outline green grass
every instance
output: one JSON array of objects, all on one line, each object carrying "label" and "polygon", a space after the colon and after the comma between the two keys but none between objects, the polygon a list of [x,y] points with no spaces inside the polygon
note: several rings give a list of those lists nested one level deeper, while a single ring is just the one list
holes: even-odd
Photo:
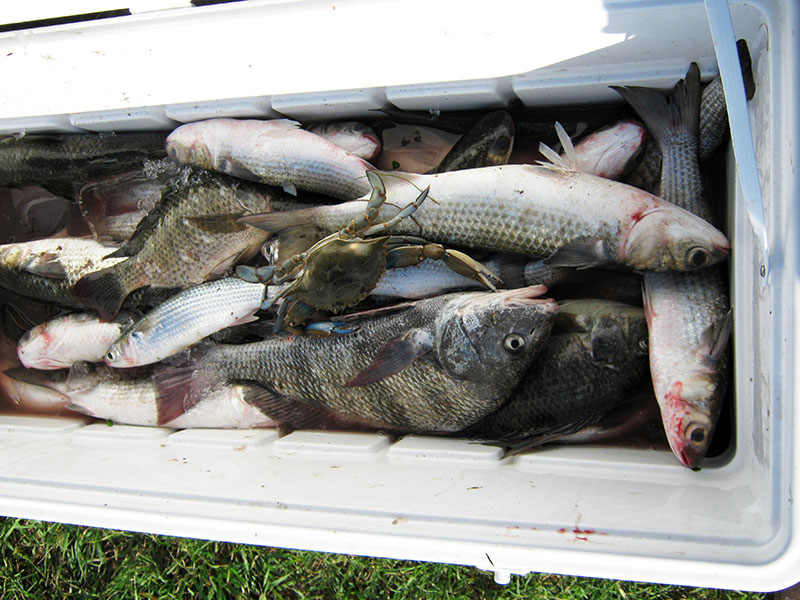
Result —
[{"label": "green grass", "polygon": [[297,551],[117,531],[13,519],[0,519],[0,597],[4,600],[35,598],[215,599],[232,598],[364,599],[383,598],[513,599],[518,598],[555,599],[627,600],[764,598],[764,594],[756,594],[539,574],[513,578],[508,587],[495,585],[492,575],[473,568]]}]

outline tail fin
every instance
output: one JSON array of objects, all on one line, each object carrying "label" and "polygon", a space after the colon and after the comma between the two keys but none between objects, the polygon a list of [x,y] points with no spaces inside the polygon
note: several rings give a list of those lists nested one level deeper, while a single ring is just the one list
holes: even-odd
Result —
[{"label": "tail fin", "polygon": [[218,382],[211,371],[200,357],[206,350],[201,348],[198,353],[191,353],[190,361],[177,365],[167,365],[162,363],[155,368],[153,375],[153,380],[156,385],[156,396],[158,419],[159,426],[176,418],[194,406],[206,396],[215,386]]},{"label": "tail fin", "polygon": [[663,153],[665,143],[678,132],[697,137],[699,129],[699,110],[701,93],[699,68],[696,63],[692,63],[684,79],[676,83],[670,95],[665,95],[660,91],[649,88],[634,86],[610,86],[616,91],[633,107],[653,134]]},{"label": "tail fin", "polygon": [[[73,285],[72,292],[76,299],[84,305],[97,311],[102,321],[108,322],[118,313],[125,299],[131,290],[126,289],[119,278],[118,271],[113,267],[104,269],[86,274]],[[129,261],[125,261],[117,264],[125,264]]]}]

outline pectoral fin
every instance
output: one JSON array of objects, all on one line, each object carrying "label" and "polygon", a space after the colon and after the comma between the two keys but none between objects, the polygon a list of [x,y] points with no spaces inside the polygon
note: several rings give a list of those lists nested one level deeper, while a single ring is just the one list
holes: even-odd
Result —
[{"label": "pectoral fin", "polygon": [[418,329],[412,329],[401,336],[388,341],[376,354],[370,364],[355,377],[346,383],[344,387],[355,387],[375,383],[399,372],[432,349],[434,341],[430,334]]},{"label": "pectoral fin", "polygon": [[543,261],[545,265],[563,267],[590,268],[613,262],[613,257],[605,241],[597,238],[587,238],[572,242],[561,247],[552,255]]}]

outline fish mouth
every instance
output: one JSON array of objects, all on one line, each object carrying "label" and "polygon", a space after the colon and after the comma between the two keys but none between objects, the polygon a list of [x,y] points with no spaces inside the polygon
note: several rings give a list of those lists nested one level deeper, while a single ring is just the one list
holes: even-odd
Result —
[{"label": "fish mouth", "polygon": [[557,303],[551,298],[542,298],[541,296],[548,291],[545,285],[536,285],[503,292],[505,305],[512,307],[519,307],[539,305],[553,305],[553,309],[557,311]]}]

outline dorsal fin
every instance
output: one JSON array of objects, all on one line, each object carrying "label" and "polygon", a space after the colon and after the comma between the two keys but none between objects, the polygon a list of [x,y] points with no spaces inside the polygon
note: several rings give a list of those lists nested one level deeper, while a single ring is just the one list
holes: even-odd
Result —
[{"label": "dorsal fin", "polygon": [[576,153],[571,139],[560,122],[555,122],[555,129],[561,144],[564,150],[564,156],[560,155],[554,150],[545,144],[540,142],[539,149],[540,153],[548,159],[547,161],[538,161],[539,165],[556,170],[567,171],[579,171],[579,165]]}]

